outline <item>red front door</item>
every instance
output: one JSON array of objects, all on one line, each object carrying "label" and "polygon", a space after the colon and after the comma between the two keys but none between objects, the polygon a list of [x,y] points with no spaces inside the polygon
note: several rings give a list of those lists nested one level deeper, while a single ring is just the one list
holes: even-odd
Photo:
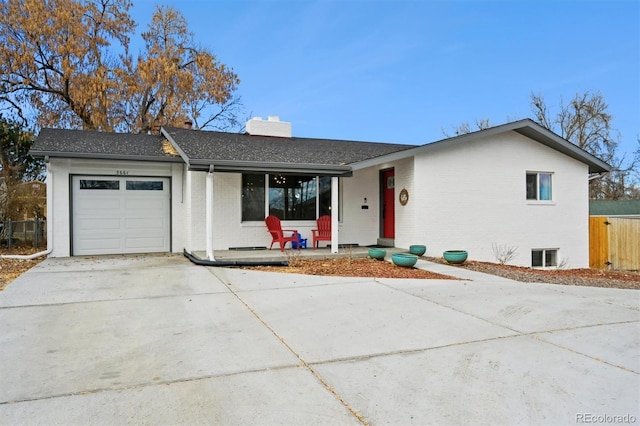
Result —
[{"label": "red front door", "polygon": [[395,238],[395,207],[394,174],[394,169],[382,172],[382,219],[383,223],[382,236],[384,238]]}]

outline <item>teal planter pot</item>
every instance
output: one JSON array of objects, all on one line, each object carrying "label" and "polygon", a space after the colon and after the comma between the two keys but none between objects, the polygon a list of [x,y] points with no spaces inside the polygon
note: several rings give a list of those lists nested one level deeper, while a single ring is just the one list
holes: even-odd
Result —
[{"label": "teal planter pot", "polygon": [[418,259],[416,255],[405,253],[393,253],[392,256],[392,261],[395,265],[403,267],[413,267],[416,263]]},{"label": "teal planter pot", "polygon": [[463,250],[450,250],[443,252],[443,256],[446,261],[452,264],[461,264],[465,262],[468,256],[467,251]]},{"label": "teal planter pot", "polygon": [[409,248],[409,252],[412,254],[419,256],[422,256],[426,251],[426,246],[424,245],[411,245]]},{"label": "teal planter pot", "polygon": [[386,256],[386,250],[377,248],[371,248],[368,250],[368,254],[372,259],[381,260]]}]

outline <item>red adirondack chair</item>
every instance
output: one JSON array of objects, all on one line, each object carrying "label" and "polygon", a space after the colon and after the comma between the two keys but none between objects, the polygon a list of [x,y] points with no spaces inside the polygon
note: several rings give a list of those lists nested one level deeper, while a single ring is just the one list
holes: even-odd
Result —
[{"label": "red adirondack chair", "polygon": [[[277,242],[280,244],[280,250],[283,251],[285,246],[287,242],[298,242],[299,239],[297,230],[281,229],[281,222],[279,218],[272,215],[270,215],[265,218],[265,222],[269,233],[271,234],[272,240],[271,244],[269,249],[271,249],[274,243]],[[285,232],[289,233],[291,232],[294,234],[289,236],[285,236]]]},{"label": "red adirondack chair", "polygon": [[313,245],[313,249],[316,249],[319,241],[331,241],[331,217],[328,215],[322,215],[317,220],[317,229],[312,230],[313,239],[312,241]]}]

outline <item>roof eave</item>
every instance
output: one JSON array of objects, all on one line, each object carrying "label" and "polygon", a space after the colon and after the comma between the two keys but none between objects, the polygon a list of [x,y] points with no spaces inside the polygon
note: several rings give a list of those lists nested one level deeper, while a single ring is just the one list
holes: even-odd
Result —
[{"label": "roof eave", "polygon": [[361,169],[386,162],[394,161],[406,158],[444,146],[451,146],[466,142],[480,137],[484,138],[510,131],[514,131],[522,135],[534,140],[588,165],[590,173],[602,173],[611,171],[613,167],[572,143],[564,139],[530,119],[521,120],[490,128],[445,139],[401,151],[351,164],[354,170]]},{"label": "roof eave", "polygon": [[179,163],[183,163],[182,159],[178,157],[141,156],[131,155],[108,154],[98,153],[85,153],[71,152],[49,151],[31,150],[30,153],[33,157],[40,158],[44,158],[48,157],[53,158],[92,159],[90,160],[113,160],[136,161],[164,162]]},{"label": "roof eave", "polygon": [[215,172],[240,172],[263,173],[284,173],[323,176],[332,176],[347,177],[352,175],[352,168],[347,165],[332,165],[267,162],[236,161],[226,160],[191,160],[189,166],[189,170],[198,171],[208,171],[212,165]]}]

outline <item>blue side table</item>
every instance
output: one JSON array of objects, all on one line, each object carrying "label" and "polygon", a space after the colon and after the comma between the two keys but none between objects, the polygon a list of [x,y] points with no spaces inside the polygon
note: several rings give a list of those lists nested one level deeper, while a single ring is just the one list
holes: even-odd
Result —
[{"label": "blue side table", "polygon": [[[298,241],[292,241],[291,243],[292,249],[298,249],[307,248],[307,239],[302,237],[300,233],[298,233]],[[293,233],[292,236],[294,235]]]}]

